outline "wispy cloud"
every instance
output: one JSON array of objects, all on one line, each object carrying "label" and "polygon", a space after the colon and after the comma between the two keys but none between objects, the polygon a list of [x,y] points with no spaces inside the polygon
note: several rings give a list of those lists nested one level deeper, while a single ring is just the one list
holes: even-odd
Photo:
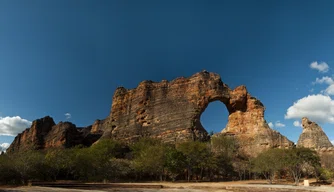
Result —
[{"label": "wispy cloud", "polygon": [[324,83],[329,85],[334,84],[334,81],[331,77],[325,76],[321,78],[315,78],[317,79],[313,82],[311,83],[314,84],[323,84]]},{"label": "wispy cloud", "polygon": [[281,128],[287,126],[279,121],[276,121],[275,123],[275,127]]},{"label": "wispy cloud", "polygon": [[301,127],[301,123],[297,120],[293,122],[293,125],[296,127]]},{"label": "wispy cloud", "polygon": [[66,119],[70,119],[71,118],[71,114],[70,113],[66,113],[64,114]]},{"label": "wispy cloud", "polygon": [[317,79],[313,82],[312,83],[313,85],[318,84],[325,84],[329,85],[325,90],[321,90],[320,92],[321,94],[330,95],[334,95],[334,81],[332,77],[325,76],[321,78],[315,78]]},{"label": "wispy cloud", "polygon": [[19,116],[10,117],[8,116],[6,117],[0,117],[0,135],[6,135],[15,136],[19,133],[20,133],[25,129],[29,127],[30,127],[32,122],[25,119],[23,119]]},{"label": "wispy cloud", "polygon": [[287,126],[279,121],[274,122],[276,123],[269,122],[268,124],[270,128],[275,128],[273,127],[281,128]]},{"label": "wispy cloud", "polygon": [[322,73],[324,73],[328,72],[329,68],[328,64],[326,62],[322,62],[318,63],[319,62],[315,61],[310,64],[310,68],[313,69],[317,70]]}]

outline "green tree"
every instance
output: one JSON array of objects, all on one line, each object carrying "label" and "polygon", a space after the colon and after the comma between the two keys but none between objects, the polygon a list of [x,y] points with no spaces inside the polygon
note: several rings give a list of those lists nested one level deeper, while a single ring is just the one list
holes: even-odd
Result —
[{"label": "green tree", "polygon": [[232,160],[233,170],[238,174],[239,180],[245,180],[247,172],[249,172],[248,173],[252,171],[251,168],[251,164],[250,160],[246,157],[236,157]]},{"label": "green tree", "polygon": [[[224,179],[231,178],[235,173],[233,166],[233,164],[238,164],[237,168],[241,168],[239,165],[241,161],[236,161],[240,159],[238,159],[239,154],[238,149],[238,143],[235,139],[234,137],[222,134],[218,134],[211,137],[211,150],[214,154],[213,158],[211,161],[211,170],[218,178],[221,177]],[[244,172],[240,172],[241,174]],[[211,175],[210,178],[212,177]]]},{"label": "green tree", "polygon": [[150,175],[153,176],[159,176],[160,180],[162,180],[163,179],[164,169],[166,161],[166,145],[164,144],[159,140],[150,138],[142,138],[139,142],[135,143],[131,148],[132,148],[134,154],[133,165],[134,169],[141,174],[141,173],[145,173]]},{"label": "green tree", "polygon": [[288,171],[291,175],[295,181],[295,185],[298,185],[303,172],[303,169],[307,166],[311,166],[316,167],[320,166],[320,159],[316,152],[310,149],[306,148],[292,148],[294,149],[285,150],[285,152],[280,159],[281,159]]},{"label": "green tree", "polygon": [[0,184],[16,184],[21,182],[21,178],[19,174],[14,167],[13,162],[13,161],[7,154],[3,154],[1,155],[0,156]]},{"label": "green tree", "polygon": [[279,170],[283,169],[284,165],[280,160],[286,151],[279,149],[270,149],[260,154],[252,161],[253,165],[253,171],[259,173],[263,174],[263,176],[267,179],[270,184],[272,184],[275,175]]},{"label": "green tree", "polygon": [[189,182],[191,177],[194,173],[192,172],[196,169],[200,169],[200,176],[202,179],[202,174],[207,162],[208,158],[212,155],[207,144],[199,141],[186,141],[188,142],[184,142],[177,145],[176,149],[182,153],[185,157],[185,159],[187,170],[187,179]]},{"label": "green tree", "polygon": [[105,168],[103,172],[102,170],[98,172],[98,178],[100,178],[104,180],[107,180],[112,181],[110,180],[116,181],[121,178],[126,176],[133,172],[131,165],[131,163],[129,160],[125,159],[110,158],[107,163],[106,161],[104,167]]},{"label": "green tree", "polygon": [[96,169],[94,161],[95,161],[95,157],[94,154],[92,154],[90,149],[88,148],[78,148],[73,150],[74,154],[75,154],[73,162],[73,173],[75,177],[81,180],[85,181],[94,180],[97,174],[97,169]]},{"label": "green tree", "polygon": [[223,155],[227,158],[229,158],[231,159],[237,155],[238,144],[236,140],[232,137],[221,134],[220,135],[214,136],[211,139],[211,145],[212,151],[219,155]]},{"label": "green tree", "polygon": [[27,151],[13,154],[9,156],[13,164],[15,171],[19,174],[21,181],[22,184],[27,184],[28,179],[36,179],[41,178],[41,175],[43,175],[43,171],[45,171],[44,161],[44,156],[41,152],[32,150]]},{"label": "green tree", "polygon": [[114,140],[108,139],[104,139],[97,142],[97,143],[93,145],[89,148],[89,152],[92,157],[91,163],[94,169],[94,172],[90,175],[94,177],[93,180],[106,180],[115,179],[115,173],[114,164],[117,164],[118,162],[114,160],[117,157],[121,157],[123,148],[122,149],[122,144]]},{"label": "green tree", "polygon": [[170,146],[166,148],[166,152],[165,157],[166,155],[166,160],[165,165],[168,176],[174,181],[176,180],[176,177],[180,175],[186,167],[185,157],[182,152],[175,150],[177,149],[173,146]]}]

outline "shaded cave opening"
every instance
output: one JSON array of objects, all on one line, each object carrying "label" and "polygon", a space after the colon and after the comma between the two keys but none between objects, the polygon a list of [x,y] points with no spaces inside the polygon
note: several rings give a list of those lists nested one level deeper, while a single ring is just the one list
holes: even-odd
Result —
[{"label": "shaded cave opening", "polygon": [[229,113],[225,104],[219,100],[210,102],[200,116],[200,121],[203,127],[210,135],[212,134],[221,132],[226,126],[227,125]]}]

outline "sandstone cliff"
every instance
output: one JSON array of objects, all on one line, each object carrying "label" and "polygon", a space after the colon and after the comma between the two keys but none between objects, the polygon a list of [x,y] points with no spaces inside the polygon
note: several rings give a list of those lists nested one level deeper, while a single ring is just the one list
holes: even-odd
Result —
[{"label": "sandstone cliff", "polygon": [[246,155],[254,156],[259,153],[266,149],[271,148],[290,148],[295,144],[284,136],[283,136],[278,132],[270,128],[264,118],[264,114],[265,108],[263,104],[258,100],[250,95],[247,91],[246,86],[239,86],[234,90],[230,92],[230,99],[227,105],[230,113],[228,118],[228,122],[225,129],[221,130],[223,134],[233,135],[237,138],[239,142],[240,148]]},{"label": "sandstone cliff", "polygon": [[17,136],[13,143],[7,151],[15,151],[29,148],[38,149],[42,149],[50,147],[70,147],[79,144],[90,145],[94,142],[103,134],[101,138],[110,138],[130,143],[147,136],[161,139],[165,142],[174,143],[181,142],[187,140],[199,140],[204,141],[209,139],[208,133],[201,124],[200,117],[210,102],[219,100],[225,104],[229,112],[228,123],[222,133],[234,136],[239,142],[240,148],[245,154],[253,156],[268,148],[276,147],[281,148],[287,148],[293,146],[293,143],[276,131],[270,129],[264,118],[264,112],[265,108],[261,102],[249,94],[245,86],[240,86],[232,90],[225,84],[221,80],[218,74],[203,71],[193,75],[188,78],[181,77],[169,82],[165,80],[160,82],[144,81],[139,84],[137,88],[133,89],[127,89],[123,87],[117,88],[114,94],[110,115],[105,119],[95,121],[93,125],[83,129],[77,129],[74,124],[67,122],[56,125],[50,117],[46,117],[42,119],[34,121],[32,127]]},{"label": "sandstone cliff", "polygon": [[84,128],[78,128],[73,124],[69,122],[61,122],[55,125],[54,121],[51,117],[47,116],[46,117],[33,121],[32,126],[16,136],[14,140],[10,146],[7,150],[8,153],[21,151],[32,150],[38,150],[48,148],[52,148],[57,147],[66,148],[81,144],[89,146],[97,140],[99,139],[102,134],[100,133],[91,133],[91,126]]},{"label": "sandstone cliff", "polygon": [[136,141],[138,138],[147,136],[159,138],[166,142],[181,142],[188,139],[197,140],[205,140],[209,139],[207,132],[200,123],[200,116],[210,102],[218,100],[225,104],[229,112],[228,123],[226,128],[222,132],[234,135],[240,142],[241,148],[247,155],[255,155],[265,149],[272,147],[280,147],[287,148],[293,146],[293,143],[276,131],[269,128],[264,118],[264,106],[260,101],[250,96],[244,85],[232,90],[225,84],[221,80],[218,74],[203,71],[195,74],[188,78],[181,77],[170,82],[166,81],[159,82],[145,81],[141,82],[137,88],[129,90],[121,87],[116,90],[113,99],[111,113],[102,126],[105,131],[102,138],[111,138],[131,142]]},{"label": "sandstone cliff", "polygon": [[327,136],[319,125],[314,122],[310,121],[308,118],[304,117],[303,119],[302,117],[302,123],[303,131],[299,138],[297,145],[297,147],[302,147],[316,149],[329,148],[333,147]]},{"label": "sandstone cliff", "polygon": [[147,136],[160,138],[167,142],[174,142],[183,141],[187,139],[194,139],[205,140],[209,139],[208,134],[202,126],[199,120],[200,115],[210,101],[219,100],[227,102],[229,98],[229,89],[226,85],[222,83],[219,76],[215,74],[206,72],[202,72],[194,75],[189,78],[178,78],[170,82],[166,81],[159,82],[145,81],[141,82],[137,88],[129,90],[121,87],[116,90],[113,99],[112,108],[109,118],[106,122],[106,130],[102,138],[113,138],[131,142],[137,140],[138,138]]}]

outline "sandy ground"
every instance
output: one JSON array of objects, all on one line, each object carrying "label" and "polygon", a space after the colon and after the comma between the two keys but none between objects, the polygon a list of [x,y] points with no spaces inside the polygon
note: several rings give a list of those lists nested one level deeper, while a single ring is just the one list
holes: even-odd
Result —
[{"label": "sandy ground", "polygon": [[[310,186],[308,187],[300,185],[301,186],[294,186],[290,184],[277,184],[269,185],[264,181],[260,181],[248,181],[226,182],[213,182],[191,183],[177,183],[165,182],[143,183],[133,183],[136,185],[149,185],[147,184],[161,185],[164,187],[160,189],[148,189],[142,188],[132,189],[122,188],[94,189],[90,190],[76,189],[69,189],[50,187],[38,187],[34,186],[30,187],[20,187],[10,188],[6,187],[0,188],[0,192],[57,192],[55,191],[64,192],[85,192],[89,191],[104,192],[108,191],[115,192],[155,192],[153,191],[165,192],[169,191],[174,192],[232,192],[265,192],[269,191],[274,192],[290,192],[294,191],[298,192],[317,191],[330,192],[334,192],[334,187],[329,185],[325,186]],[[132,183],[118,183],[121,184],[128,185]]]}]

